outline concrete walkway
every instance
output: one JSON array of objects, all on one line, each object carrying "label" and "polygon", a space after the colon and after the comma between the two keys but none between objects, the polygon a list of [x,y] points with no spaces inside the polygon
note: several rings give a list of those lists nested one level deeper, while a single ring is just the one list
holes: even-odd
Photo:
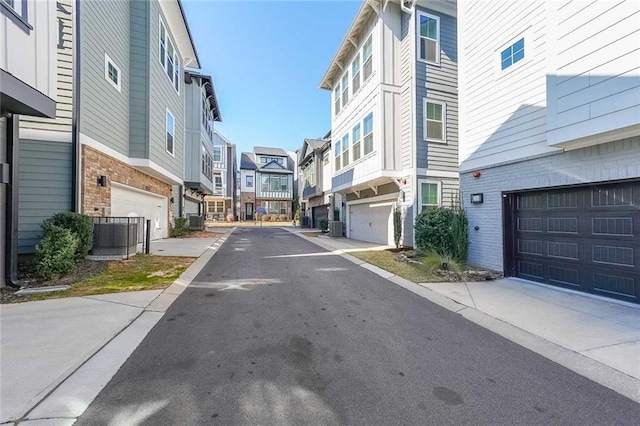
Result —
[{"label": "concrete walkway", "polygon": [[397,284],[501,335],[635,401],[640,403],[640,306],[601,298],[522,280],[510,278],[493,281],[466,283],[413,283],[349,255],[353,251],[386,249],[391,247],[342,238],[310,237],[304,234],[310,230],[287,229],[324,248],[335,252]]},{"label": "concrete walkway", "polygon": [[176,299],[205,265],[230,234],[230,230],[218,239],[173,239],[154,242],[151,247],[162,248],[161,255],[199,257],[168,289],[68,298],[29,302],[0,306],[0,424],[71,425],[84,411]]}]

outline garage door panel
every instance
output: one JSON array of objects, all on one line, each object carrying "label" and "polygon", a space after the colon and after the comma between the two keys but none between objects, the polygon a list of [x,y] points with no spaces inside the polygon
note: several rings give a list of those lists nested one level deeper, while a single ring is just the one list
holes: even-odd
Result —
[{"label": "garage door panel", "polygon": [[640,183],[628,183],[595,187],[533,192],[514,195],[512,230],[513,240],[512,256],[515,275],[559,286],[640,303]]},{"label": "garage door panel", "polygon": [[111,215],[115,217],[142,217],[151,220],[151,237],[153,240],[168,237],[168,209],[167,198],[154,194],[119,185],[112,185],[111,190]]},{"label": "garage door panel", "polygon": [[349,224],[351,238],[363,241],[373,242],[386,245],[389,244],[389,233],[392,207],[389,203],[364,204],[351,205],[349,208],[350,219]]}]

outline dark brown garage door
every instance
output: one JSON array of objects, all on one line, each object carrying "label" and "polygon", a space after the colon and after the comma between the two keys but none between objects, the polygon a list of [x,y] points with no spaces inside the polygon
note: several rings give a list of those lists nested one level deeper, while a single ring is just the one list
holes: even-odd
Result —
[{"label": "dark brown garage door", "polygon": [[570,188],[548,191],[505,194],[505,223],[507,231],[505,241],[506,272],[510,275],[609,297],[640,303],[640,183],[633,182],[613,185]]},{"label": "dark brown garage door", "polygon": [[314,228],[320,228],[319,221],[322,219],[328,219],[328,206],[326,205],[322,205],[324,206],[313,207],[312,211],[312,215],[313,223]]}]

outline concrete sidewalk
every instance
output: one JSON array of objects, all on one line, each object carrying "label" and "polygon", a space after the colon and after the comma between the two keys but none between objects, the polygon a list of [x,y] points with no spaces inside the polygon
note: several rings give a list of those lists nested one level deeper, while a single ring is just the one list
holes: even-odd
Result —
[{"label": "concrete sidewalk", "polygon": [[231,230],[217,239],[175,239],[156,242],[151,247],[162,247],[161,255],[199,257],[168,289],[56,299],[0,306],[0,423],[49,425],[70,425],[80,416],[158,321],[229,236]]},{"label": "concrete sidewalk", "polygon": [[324,248],[333,251],[397,284],[501,335],[635,401],[640,403],[640,306],[604,299],[523,280],[510,278],[493,281],[466,283],[413,283],[349,255],[348,252],[385,249],[390,247],[343,238],[311,237],[304,235],[310,230],[288,230]]}]

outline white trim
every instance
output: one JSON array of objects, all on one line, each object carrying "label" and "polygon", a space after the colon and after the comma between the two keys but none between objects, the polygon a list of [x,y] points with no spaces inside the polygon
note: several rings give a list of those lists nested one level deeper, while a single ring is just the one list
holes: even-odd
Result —
[{"label": "white trim", "polygon": [[[104,57],[105,55],[104,75],[105,79],[119,92],[121,93],[122,74],[121,70],[109,56],[105,51]],[[114,83],[108,75],[108,71],[109,65],[113,66],[117,71],[118,82]]]},{"label": "white trim", "polygon": [[418,179],[418,196],[416,200],[416,204],[418,208],[418,214],[422,213],[422,184],[433,184],[437,185],[437,198],[438,196],[437,205],[439,208],[442,204],[442,182],[433,180],[425,179]]},{"label": "white trim", "polygon": [[163,177],[149,175],[167,183],[179,185],[183,185],[183,180],[152,161],[148,159],[130,158],[97,141],[82,133],[79,133],[79,141],[81,145],[85,145],[97,150],[103,154],[113,158],[129,166],[136,168],[147,168],[152,170]]},{"label": "white trim", "polygon": [[420,176],[435,177],[446,178],[459,179],[459,172],[444,171],[421,168],[417,168],[417,175]]},{"label": "white trim", "polygon": [[400,192],[394,192],[396,193],[391,193],[367,198],[350,201],[346,202],[347,206],[363,204],[379,202],[380,201],[387,201],[391,200],[391,202],[396,202],[399,196]]},{"label": "white trim", "polygon": [[[166,108],[165,121],[165,151],[175,158],[176,143],[175,132],[175,117],[168,108]],[[167,141],[168,126],[167,114],[171,116],[172,120],[173,127],[172,136],[172,151],[167,150],[167,145],[168,139]]]},{"label": "white trim", "polygon": [[[447,106],[446,102],[437,100],[431,98],[425,97],[423,100],[423,115],[422,119],[423,131],[423,140],[430,142],[443,144],[447,144],[447,124],[446,120],[447,112]],[[442,106],[442,129],[443,139],[431,139],[427,137],[427,103],[437,104]]]},{"label": "white trim", "polygon": [[[440,21],[440,17],[429,13],[418,10],[416,16],[416,59],[417,61],[429,64],[440,65],[441,59]],[[436,20],[437,25],[436,32],[436,44],[437,42],[436,51],[436,61],[429,61],[420,57],[420,44],[421,40],[420,27],[420,17],[423,16]]]},{"label": "white trim", "polygon": [[43,141],[59,142],[72,143],[72,132],[67,132],[46,130],[36,129],[30,129],[20,128],[19,133],[19,139],[25,139]]}]

